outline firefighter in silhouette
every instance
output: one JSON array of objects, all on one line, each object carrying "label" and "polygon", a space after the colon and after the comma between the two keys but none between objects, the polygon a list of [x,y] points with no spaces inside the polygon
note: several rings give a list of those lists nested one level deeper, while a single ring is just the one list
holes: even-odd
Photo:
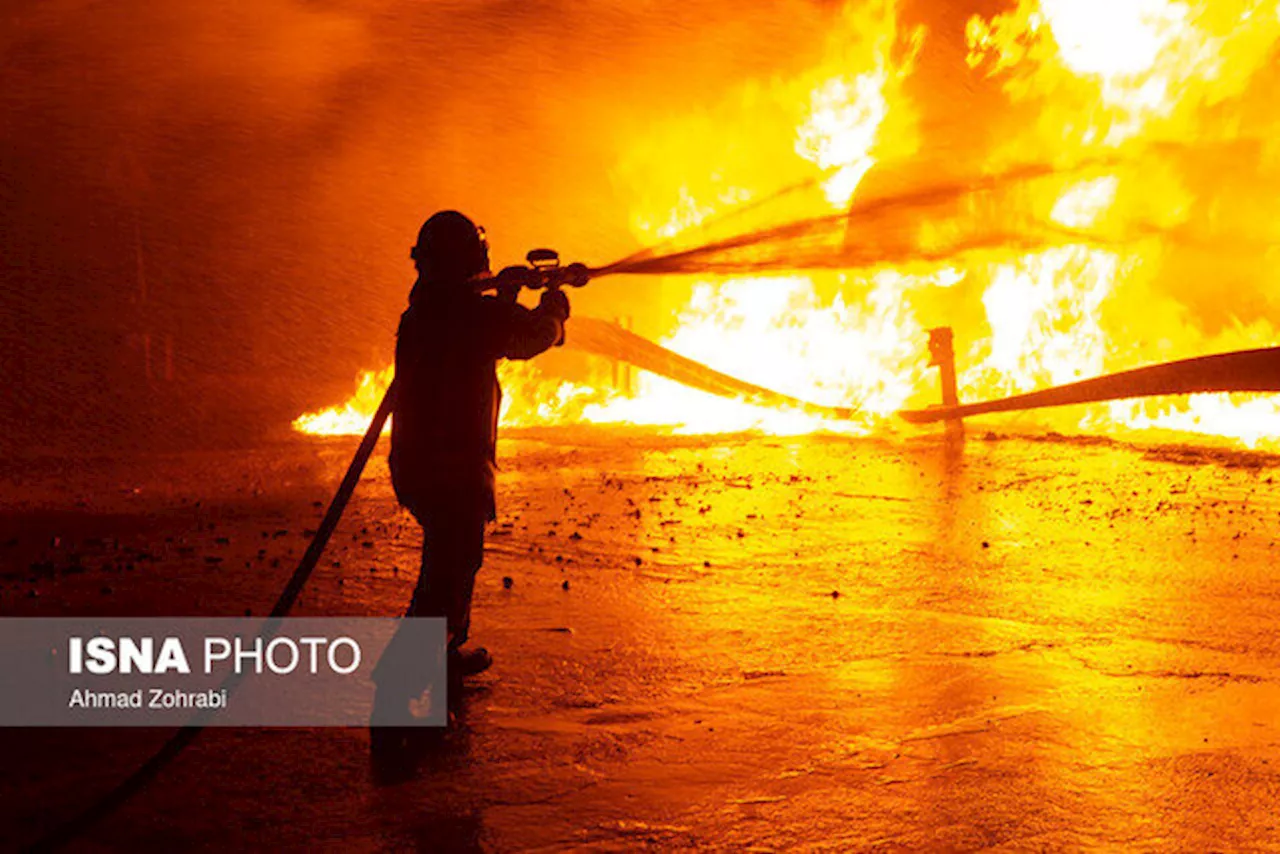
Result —
[{"label": "firefighter in silhouette", "polygon": [[[482,563],[485,525],[495,518],[495,453],[501,392],[495,369],[499,359],[529,359],[562,342],[570,309],[567,297],[558,289],[545,290],[536,309],[525,308],[515,300],[523,283],[515,267],[488,282],[497,284],[498,296],[482,295],[477,285],[489,274],[488,246],[482,229],[457,211],[441,211],[424,223],[411,253],[419,274],[397,332],[395,374],[398,390],[394,407],[389,463],[395,495],[423,527],[421,574],[407,612],[410,617],[444,617],[448,625],[446,663],[451,681],[487,670],[493,660],[484,648],[467,648],[474,581]],[[379,681],[380,702],[388,697]]]}]

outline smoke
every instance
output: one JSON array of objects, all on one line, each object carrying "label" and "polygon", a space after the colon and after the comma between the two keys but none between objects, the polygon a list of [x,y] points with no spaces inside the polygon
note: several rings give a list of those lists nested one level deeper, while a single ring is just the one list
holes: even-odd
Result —
[{"label": "smoke", "polygon": [[513,262],[531,245],[556,245],[567,257],[616,255],[634,247],[610,172],[629,133],[656,115],[692,108],[743,75],[779,62],[823,20],[821,5],[792,0],[794,32],[779,32],[776,10],[744,12],[726,3],[419,2],[415,0],[223,0],[219,2],[11,2],[0,38],[0,225],[4,252],[0,370],[15,402],[2,413],[6,426],[37,442],[66,429],[91,439],[253,440],[265,424],[285,428],[296,411],[344,392],[358,369],[386,362],[412,273],[406,249],[423,217],[445,206],[465,209],[488,228],[497,264]]},{"label": "smoke", "polygon": [[332,93],[366,66],[372,48],[366,21],[288,0],[256,3],[158,4],[126,0],[109,4],[78,2],[24,4],[10,11],[0,50],[0,144],[7,179],[0,191],[0,228],[4,235],[3,313],[14,325],[4,330],[3,373],[17,406],[7,411],[40,439],[72,424],[89,437],[128,432],[175,415],[175,434],[197,396],[216,409],[225,399],[215,380],[252,369],[255,330],[262,319],[254,295],[262,289],[263,247],[248,246],[260,230],[267,241],[280,238],[279,230],[266,228],[263,206],[296,191],[296,169],[317,159],[303,142],[325,132]]}]

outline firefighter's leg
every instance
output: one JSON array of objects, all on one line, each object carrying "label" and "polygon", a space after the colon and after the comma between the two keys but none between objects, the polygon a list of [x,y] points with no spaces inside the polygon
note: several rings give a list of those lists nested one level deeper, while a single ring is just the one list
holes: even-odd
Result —
[{"label": "firefighter's leg", "polygon": [[450,556],[454,568],[446,613],[449,625],[450,648],[455,649],[462,646],[468,638],[475,581],[483,561],[485,519],[479,511],[462,514],[458,520],[451,546],[454,550]]},{"label": "firefighter's leg", "polygon": [[432,601],[434,590],[429,586],[432,575],[432,538],[428,524],[422,517],[418,517],[423,529],[423,539],[420,554],[420,567],[417,581],[405,616],[443,616],[443,610]]},{"label": "firefighter's leg", "polygon": [[[408,707],[413,698],[419,697],[428,686],[430,669],[429,632],[413,620],[403,620],[382,654],[372,674],[376,687],[371,723],[374,727],[407,725],[413,720]],[[430,614],[424,582],[427,572],[426,550],[424,545],[423,572],[406,616],[426,616]],[[423,521],[415,509],[415,516]]]},{"label": "firefighter's leg", "polygon": [[483,559],[483,541],[486,516],[483,505],[454,496],[452,501],[439,502],[430,512],[423,514],[424,536],[423,566],[409,613],[415,616],[441,616],[446,618],[450,650],[460,647],[467,639],[475,578]]}]

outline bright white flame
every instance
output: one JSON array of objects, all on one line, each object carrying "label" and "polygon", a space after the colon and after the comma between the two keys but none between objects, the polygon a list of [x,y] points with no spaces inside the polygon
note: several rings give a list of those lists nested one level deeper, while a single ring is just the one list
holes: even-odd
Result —
[{"label": "bright white flame", "polygon": [[1113,203],[1119,183],[1118,178],[1109,176],[1090,181],[1082,182],[1068,189],[1056,202],[1050,216],[1052,220],[1070,228],[1083,229],[1094,225],[1100,214],[1107,210]]},{"label": "bright white flame", "polygon": [[1115,284],[1119,262],[1115,254],[1078,247],[1059,247],[997,265],[983,299],[991,330],[990,353],[974,374],[992,370],[1000,377],[996,382],[1011,391],[1025,391],[1045,385],[1068,382],[1103,373],[1108,340],[1100,324],[1100,308]]},{"label": "bright white flame", "polygon": [[828,200],[835,207],[847,206],[862,178],[876,162],[871,154],[876,142],[880,126],[889,110],[884,91],[886,72],[881,68],[874,71],[858,75],[850,81],[844,78],[833,78],[812,93],[810,118],[797,132],[796,152],[825,170],[836,170],[823,186]]},{"label": "bright white flame", "polygon": [[1178,34],[1188,26],[1191,11],[1186,4],[1161,0],[1041,0],[1040,8],[1053,33],[1063,60],[1078,73],[1110,78],[1137,76],[1148,72],[1172,45]]},{"label": "bright white flame", "polygon": [[1153,415],[1146,401],[1115,401],[1108,405],[1108,413],[1111,420],[1137,430],[1164,430],[1205,435],[1215,435],[1236,439],[1249,448],[1265,445],[1274,446],[1274,439],[1280,432],[1280,400],[1275,397],[1235,399],[1226,394],[1194,394],[1181,401],[1164,403]]}]

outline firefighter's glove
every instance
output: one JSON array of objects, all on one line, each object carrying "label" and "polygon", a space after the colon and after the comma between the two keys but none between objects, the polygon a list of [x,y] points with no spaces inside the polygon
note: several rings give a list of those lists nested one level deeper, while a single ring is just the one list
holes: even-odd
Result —
[{"label": "firefighter's glove", "polygon": [[568,319],[570,315],[570,305],[568,297],[560,290],[556,288],[552,288],[543,292],[539,305],[539,309],[548,315],[556,317],[562,322]]},{"label": "firefighter's glove", "polygon": [[522,288],[534,286],[538,280],[536,273],[528,268],[521,266],[511,266],[504,269],[493,279],[499,298],[507,302],[515,303]]}]

